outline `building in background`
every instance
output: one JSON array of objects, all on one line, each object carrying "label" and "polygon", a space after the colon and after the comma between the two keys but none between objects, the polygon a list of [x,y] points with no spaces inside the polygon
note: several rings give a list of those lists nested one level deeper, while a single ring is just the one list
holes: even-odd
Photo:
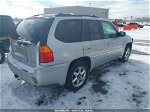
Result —
[{"label": "building in background", "polygon": [[13,18],[13,20],[16,26],[21,20],[22,22],[22,19],[15,17],[17,18]]},{"label": "building in background", "polygon": [[109,9],[99,8],[91,7],[77,6],[68,6],[66,7],[61,7],[47,8],[44,9],[44,13],[46,14],[50,14],[65,13],[71,13],[77,15],[94,15],[99,17],[102,18],[108,19],[109,13]]}]

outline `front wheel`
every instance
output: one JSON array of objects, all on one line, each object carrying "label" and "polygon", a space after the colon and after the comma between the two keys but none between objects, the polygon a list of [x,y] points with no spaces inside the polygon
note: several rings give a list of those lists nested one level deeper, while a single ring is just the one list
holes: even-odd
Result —
[{"label": "front wheel", "polygon": [[129,59],[131,51],[131,46],[129,45],[127,45],[124,51],[124,53],[121,59],[119,60],[122,62],[127,62]]},{"label": "front wheel", "polygon": [[4,62],[5,58],[5,52],[1,50],[0,51],[0,64],[2,64]]},{"label": "front wheel", "polygon": [[70,67],[69,72],[68,70],[68,74],[66,80],[65,87],[70,90],[75,92],[76,91],[77,91],[84,86],[87,80],[87,75],[88,77],[89,70],[87,66],[84,62],[78,62],[76,63]]}]

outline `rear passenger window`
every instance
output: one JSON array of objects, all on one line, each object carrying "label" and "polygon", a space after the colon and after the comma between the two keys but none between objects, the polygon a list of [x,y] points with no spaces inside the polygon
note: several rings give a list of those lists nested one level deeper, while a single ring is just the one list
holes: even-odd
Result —
[{"label": "rear passenger window", "polygon": [[100,30],[99,26],[98,21],[94,20],[88,20],[89,25],[90,35],[92,40],[99,40],[101,37]]},{"label": "rear passenger window", "polygon": [[89,29],[88,22],[87,20],[82,20],[82,41],[90,41],[91,40],[90,35]]},{"label": "rear passenger window", "polygon": [[79,19],[72,19],[68,20],[63,20],[59,22],[56,28],[55,35],[56,39],[57,39],[64,42],[68,43],[75,42],[80,42],[81,40],[81,20]]}]

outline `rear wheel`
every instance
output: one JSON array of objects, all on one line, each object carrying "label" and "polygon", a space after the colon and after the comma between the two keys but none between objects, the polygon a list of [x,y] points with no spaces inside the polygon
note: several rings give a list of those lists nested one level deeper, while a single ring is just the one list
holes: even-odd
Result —
[{"label": "rear wheel", "polygon": [[131,51],[131,46],[129,45],[127,45],[124,51],[124,53],[121,59],[119,60],[122,62],[127,62],[129,59]]},{"label": "rear wheel", "polygon": [[0,64],[2,64],[4,62],[5,58],[5,52],[1,50],[0,51]]},{"label": "rear wheel", "polygon": [[70,67],[69,72],[68,70],[68,74],[66,80],[65,87],[70,90],[75,92],[76,91],[77,91],[84,86],[87,80],[88,75],[89,71],[89,70],[87,66],[84,62],[78,62],[76,63]]}]

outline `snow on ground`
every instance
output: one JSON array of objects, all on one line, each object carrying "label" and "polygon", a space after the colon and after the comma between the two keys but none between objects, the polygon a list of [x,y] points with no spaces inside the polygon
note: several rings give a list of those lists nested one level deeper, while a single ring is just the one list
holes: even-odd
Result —
[{"label": "snow on ground", "polygon": [[9,69],[6,60],[4,64],[0,65],[0,106],[3,109],[78,109],[136,109],[145,109],[150,108],[150,79],[149,68],[150,62],[149,58],[150,54],[149,44],[150,46],[149,31],[149,27],[144,27],[146,28],[130,31],[126,31],[126,33],[134,38],[134,42],[132,54],[129,61],[126,63],[120,63],[114,60],[104,65],[93,70],[90,74],[89,79],[86,85],[79,91],[75,93],[70,92],[63,87],[56,85],[44,87],[34,87],[26,83],[21,84],[22,81],[18,81],[13,77],[13,73]]}]

